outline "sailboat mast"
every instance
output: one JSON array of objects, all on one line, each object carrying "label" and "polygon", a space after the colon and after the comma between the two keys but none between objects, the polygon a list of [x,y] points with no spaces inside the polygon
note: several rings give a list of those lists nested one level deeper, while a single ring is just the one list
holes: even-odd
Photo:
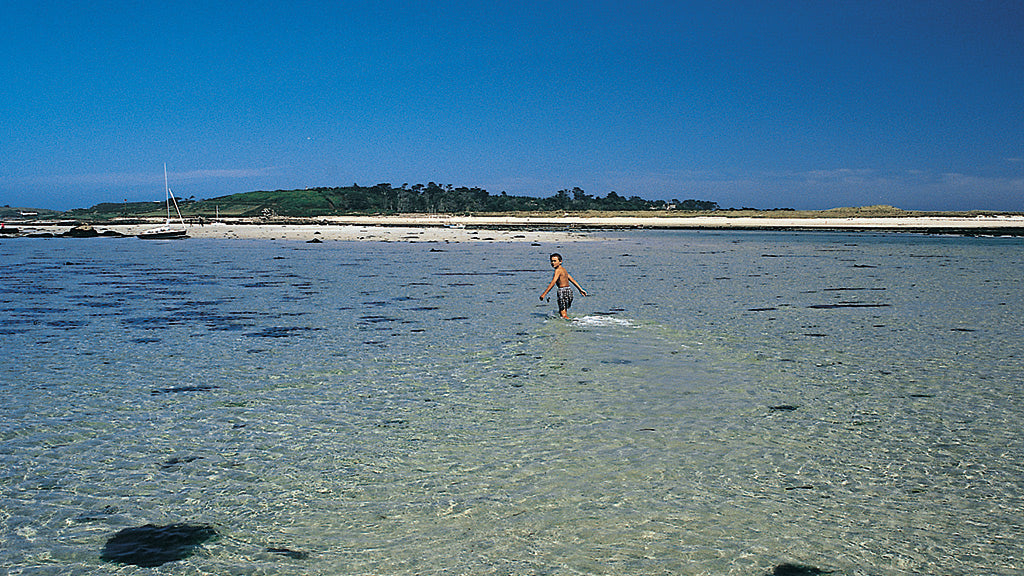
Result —
[{"label": "sailboat mast", "polygon": [[167,214],[167,222],[170,223],[170,194],[169,190],[166,163],[164,163],[165,189],[165,202]]}]

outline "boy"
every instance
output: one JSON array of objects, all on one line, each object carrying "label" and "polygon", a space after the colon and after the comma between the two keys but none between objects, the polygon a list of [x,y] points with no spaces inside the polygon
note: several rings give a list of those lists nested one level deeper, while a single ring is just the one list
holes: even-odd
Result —
[{"label": "boy", "polygon": [[557,300],[560,314],[562,318],[568,319],[567,309],[571,306],[573,298],[573,293],[570,283],[575,286],[583,296],[588,296],[587,292],[576,282],[562,265],[562,258],[560,254],[555,253],[550,255],[550,259],[551,265],[554,269],[554,276],[551,282],[540,296],[540,300],[544,300],[548,293],[553,287],[557,286]]}]

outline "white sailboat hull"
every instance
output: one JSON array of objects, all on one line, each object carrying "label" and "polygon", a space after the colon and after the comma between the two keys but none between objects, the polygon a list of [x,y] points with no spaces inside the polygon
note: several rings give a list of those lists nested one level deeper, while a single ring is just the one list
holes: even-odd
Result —
[{"label": "white sailboat hull", "polygon": [[137,237],[141,239],[164,239],[185,238],[189,237],[185,228],[170,225],[166,225],[155,228],[146,230],[139,233]]}]

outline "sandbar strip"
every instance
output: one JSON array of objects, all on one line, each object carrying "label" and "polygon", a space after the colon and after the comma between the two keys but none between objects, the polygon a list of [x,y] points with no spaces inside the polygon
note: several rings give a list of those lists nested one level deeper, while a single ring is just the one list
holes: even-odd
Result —
[{"label": "sandbar strip", "polygon": [[[340,216],[303,220],[280,220],[272,222],[239,220],[187,225],[189,236],[196,238],[241,239],[271,239],[303,241],[464,242],[527,242],[544,244],[602,239],[605,235],[590,232],[646,229],[826,231],[869,231],[972,235],[1024,236],[1024,216],[852,218],[805,218],[701,216],[697,217],[585,217],[568,215],[561,217],[403,215],[399,216]],[[118,223],[96,224],[95,229],[133,236],[159,223],[122,224]],[[35,227],[59,235],[71,227],[38,223]]]}]

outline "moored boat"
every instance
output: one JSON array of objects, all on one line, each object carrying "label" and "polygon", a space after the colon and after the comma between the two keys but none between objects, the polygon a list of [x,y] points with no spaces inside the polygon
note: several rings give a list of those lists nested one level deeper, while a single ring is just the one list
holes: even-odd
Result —
[{"label": "moored boat", "polygon": [[[156,228],[148,229],[136,234],[139,239],[167,239],[188,238],[188,232],[173,194],[170,190],[168,184],[166,165],[164,165],[165,187],[165,201],[167,212],[167,218],[165,224]],[[172,223],[170,212],[172,204],[177,215],[178,223]]]}]

